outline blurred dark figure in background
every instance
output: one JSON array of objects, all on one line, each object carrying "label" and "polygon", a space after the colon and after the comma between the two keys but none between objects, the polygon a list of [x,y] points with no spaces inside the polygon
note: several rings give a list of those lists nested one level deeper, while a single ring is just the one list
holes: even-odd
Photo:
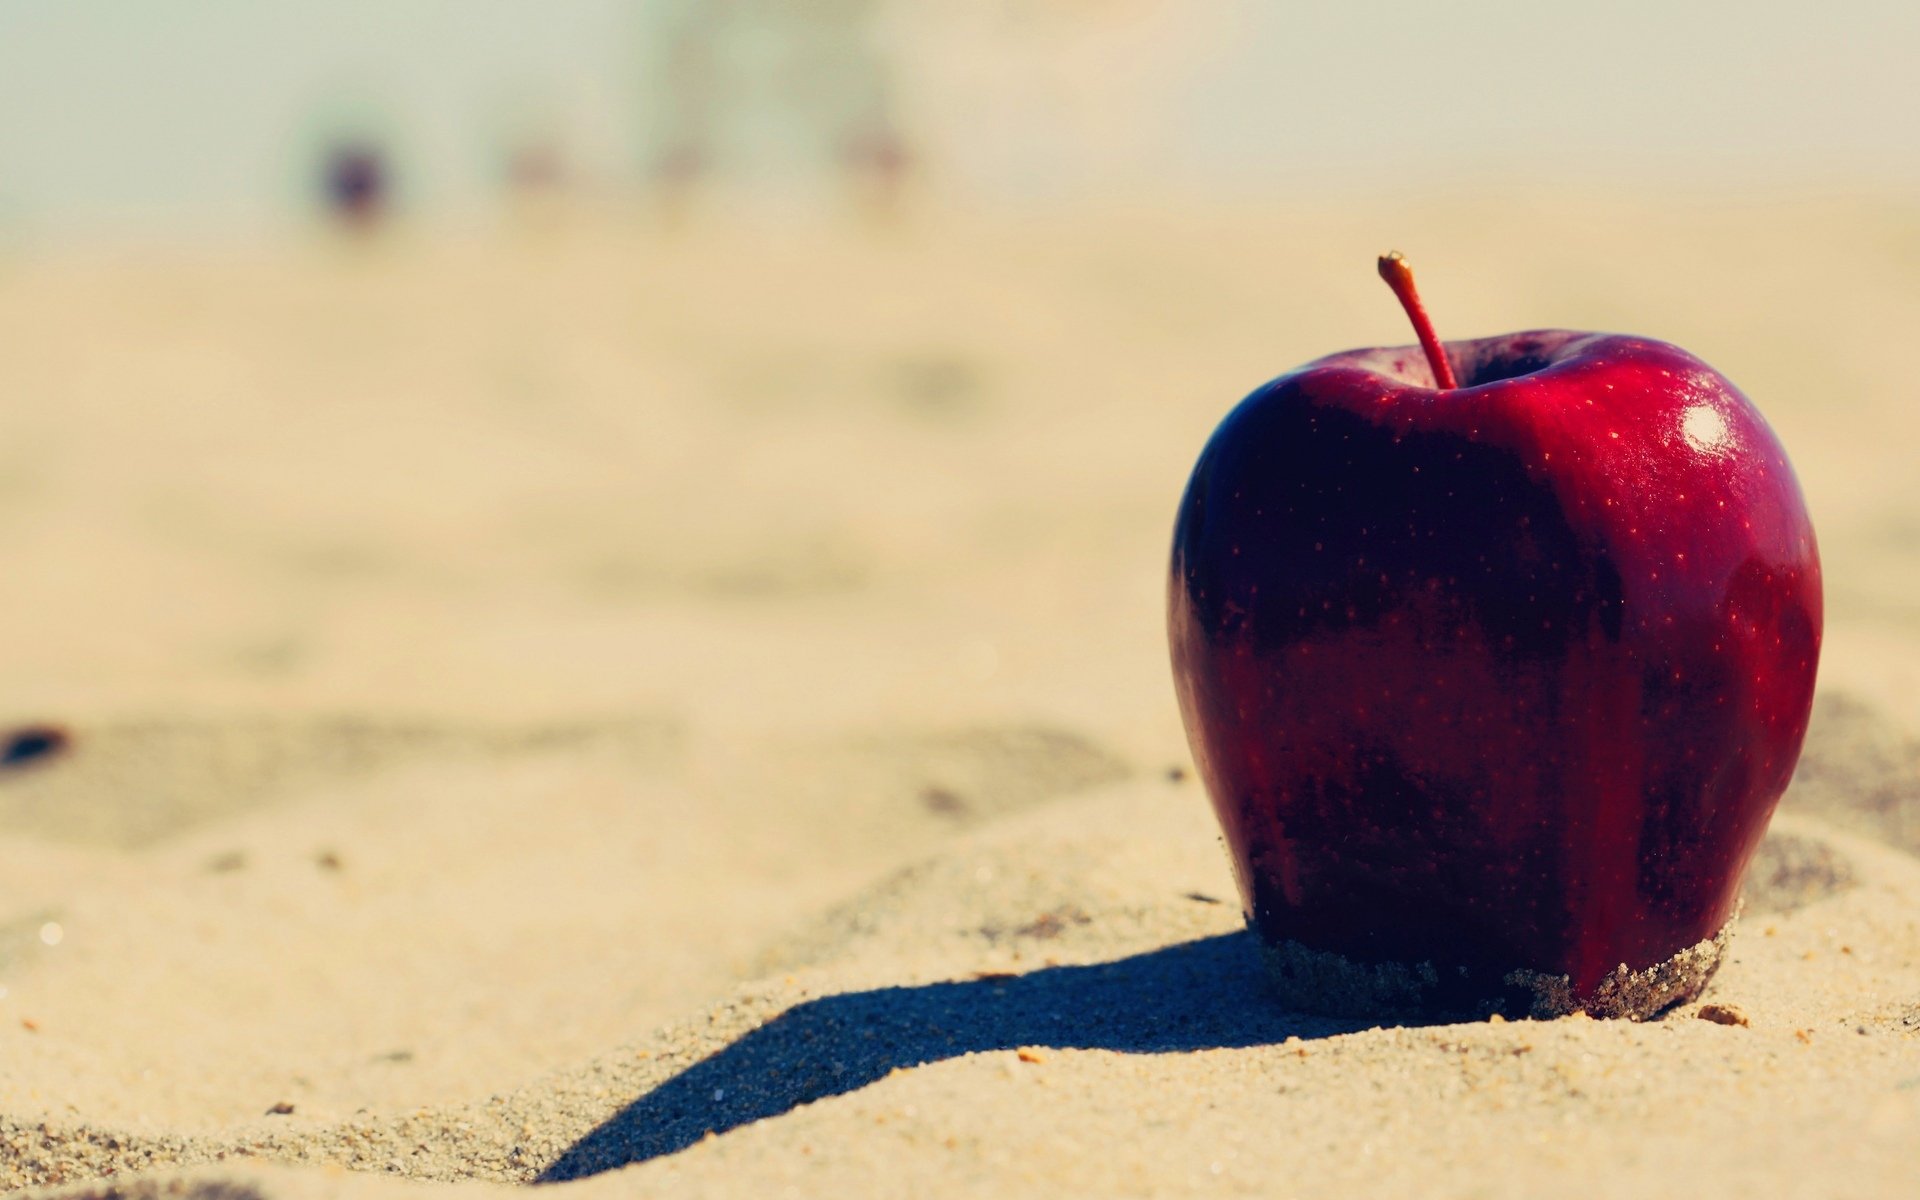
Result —
[{"label": "blurred dark figure in background", "polygon": [[391,181],[385,155],[378,146],[363,141],[337,144],[325,153],[322,166],[322,200],[331,216],[348,228],[365,231],[375,227],[385,218],[390,201]]},{"label": "blurred dark figure in background", "polygon": [[879,43],[875,28],[882,0],[664,0],[654,7],[649,41],[659,58],[642,74],[657,87],[647,106],[651,129],[646,173],[654,193],[670,217],[682,216],[700,191],[723,182],[752,184],[788,172],[843,180],[862,213],[871,218],[892,217],[918,160],[889,100],[892,66]]}]

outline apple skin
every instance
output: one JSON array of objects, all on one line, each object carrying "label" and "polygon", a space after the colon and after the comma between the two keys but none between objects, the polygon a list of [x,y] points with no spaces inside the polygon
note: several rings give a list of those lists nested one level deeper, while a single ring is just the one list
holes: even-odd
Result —
[{"label": "apple skin", "polygon": [[1680,348],[1647,339],[1546,330],[1447,344],[1463,386],[1438,392],[1418,347],[1362,350],[1325,357],[1259,388],[1225,418],[1199,458],[1178,513],[1169,584],[1169,631],[1177,694],[1197,765],[1221,822],[1249,924],[1270,946],[1289,942],[1362,964],[1434,964],[1442,981],[1427,1003],[1492,1012],[1512,1004],[1511,971],[1568,977],[1577,1007],[1621,964],[1641,972],[1717,935],[1734,914],[1741,877],[1795,768],[1811,707],[1823,618],[1815,533],[1783,448],[1756,409],[1728,380]]}]

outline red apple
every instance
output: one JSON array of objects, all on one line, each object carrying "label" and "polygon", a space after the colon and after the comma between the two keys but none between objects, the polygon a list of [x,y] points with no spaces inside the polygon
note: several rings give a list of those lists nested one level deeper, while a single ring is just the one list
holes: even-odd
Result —
[{"label": "red apple", "polygon": [[1648,1016],[1698,994],[1718,963],[1743,872],[1793,771],[1807,725],[1821,636],[1822,602],[1815,537],[1784,449],[1753,405],[1724,377],[1680,348],[1644,338],[1551,330],[1445,344],[1433,337],[1401,259],[1389,255],[1381,268],[1412,316],[1424,346],[1351,351],[1318,360],[1262,386],[1226,416],[1199,458],[1178,514],[1168,594],[1175,685],[1193,751],[1222,825],[1246,912],[1285,1000],[1303,1009],[1375,1015],[1404,1011]]}]

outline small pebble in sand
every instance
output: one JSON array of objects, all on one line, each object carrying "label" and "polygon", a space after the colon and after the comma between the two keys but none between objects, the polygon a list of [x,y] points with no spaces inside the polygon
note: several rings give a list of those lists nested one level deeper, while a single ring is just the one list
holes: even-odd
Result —
[{"label": "small pebble in sand", "polygon": [[1700,1006],[1696,1014],[1700,1019],[1723,1025],[1746,1027],[1750,1026],[1749,1018],[1741,1009],[1730,1005],[1711,1003]]},{"label": "small pebble in sand", "polygon": [[1027,1048],[1022,1048],[1017,1051],[1017,1057],[1019,1061],[1031,1064],[1039,1064],[1045,1062],[1045,1056],[1038,1050]]},{"label": "small pebble in sand", "polygon": [[276,1103],[266,1110],[266,1115],[291,1115],[295,1110],[294,1105],[288,1102],[283,1101]]},{"label": "small pebble in sand", "polygon": [[59,755],[71,748],[72,736],[65,728],[55,725],[32,725],[16,729],[0,739],[0,767],[15,767]]},{"label": "small pebble in sand", "polygon": [[958,794],[946,788],[931,786],[922,790],[920,797],[923,804],[929,811],[950,816],[958,816],[967,813],[968,805]]}]

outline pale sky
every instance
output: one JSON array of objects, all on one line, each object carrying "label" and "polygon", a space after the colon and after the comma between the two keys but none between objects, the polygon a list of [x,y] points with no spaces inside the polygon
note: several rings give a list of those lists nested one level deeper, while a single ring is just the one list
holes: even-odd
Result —
[{"label": "pale sky", "polygon": [[[893,11],[879,35],[900,51],[899,103],[944,186],[985,203],[1170,187],[1226,194],[1412,176],[1456,182],[1577,179],[1715,187],[1753,183],[1797,188],[1920,187],[1920,10],[1912,0],[1625,0],[1621,2],[1158,0],[876,0]],[[637,165],[660,25],[692,0],[0,0],[0,227],[65,231],[153,224],[246,225],[294,214],[316,141],[325,130],[367,125],[396,147],[416,205],[450,209],[484,196],[505,138],[532,113],[562,134],[585,169],[616,180]],[[779,113],[768,108],[766,144],[780,141]]]}]

